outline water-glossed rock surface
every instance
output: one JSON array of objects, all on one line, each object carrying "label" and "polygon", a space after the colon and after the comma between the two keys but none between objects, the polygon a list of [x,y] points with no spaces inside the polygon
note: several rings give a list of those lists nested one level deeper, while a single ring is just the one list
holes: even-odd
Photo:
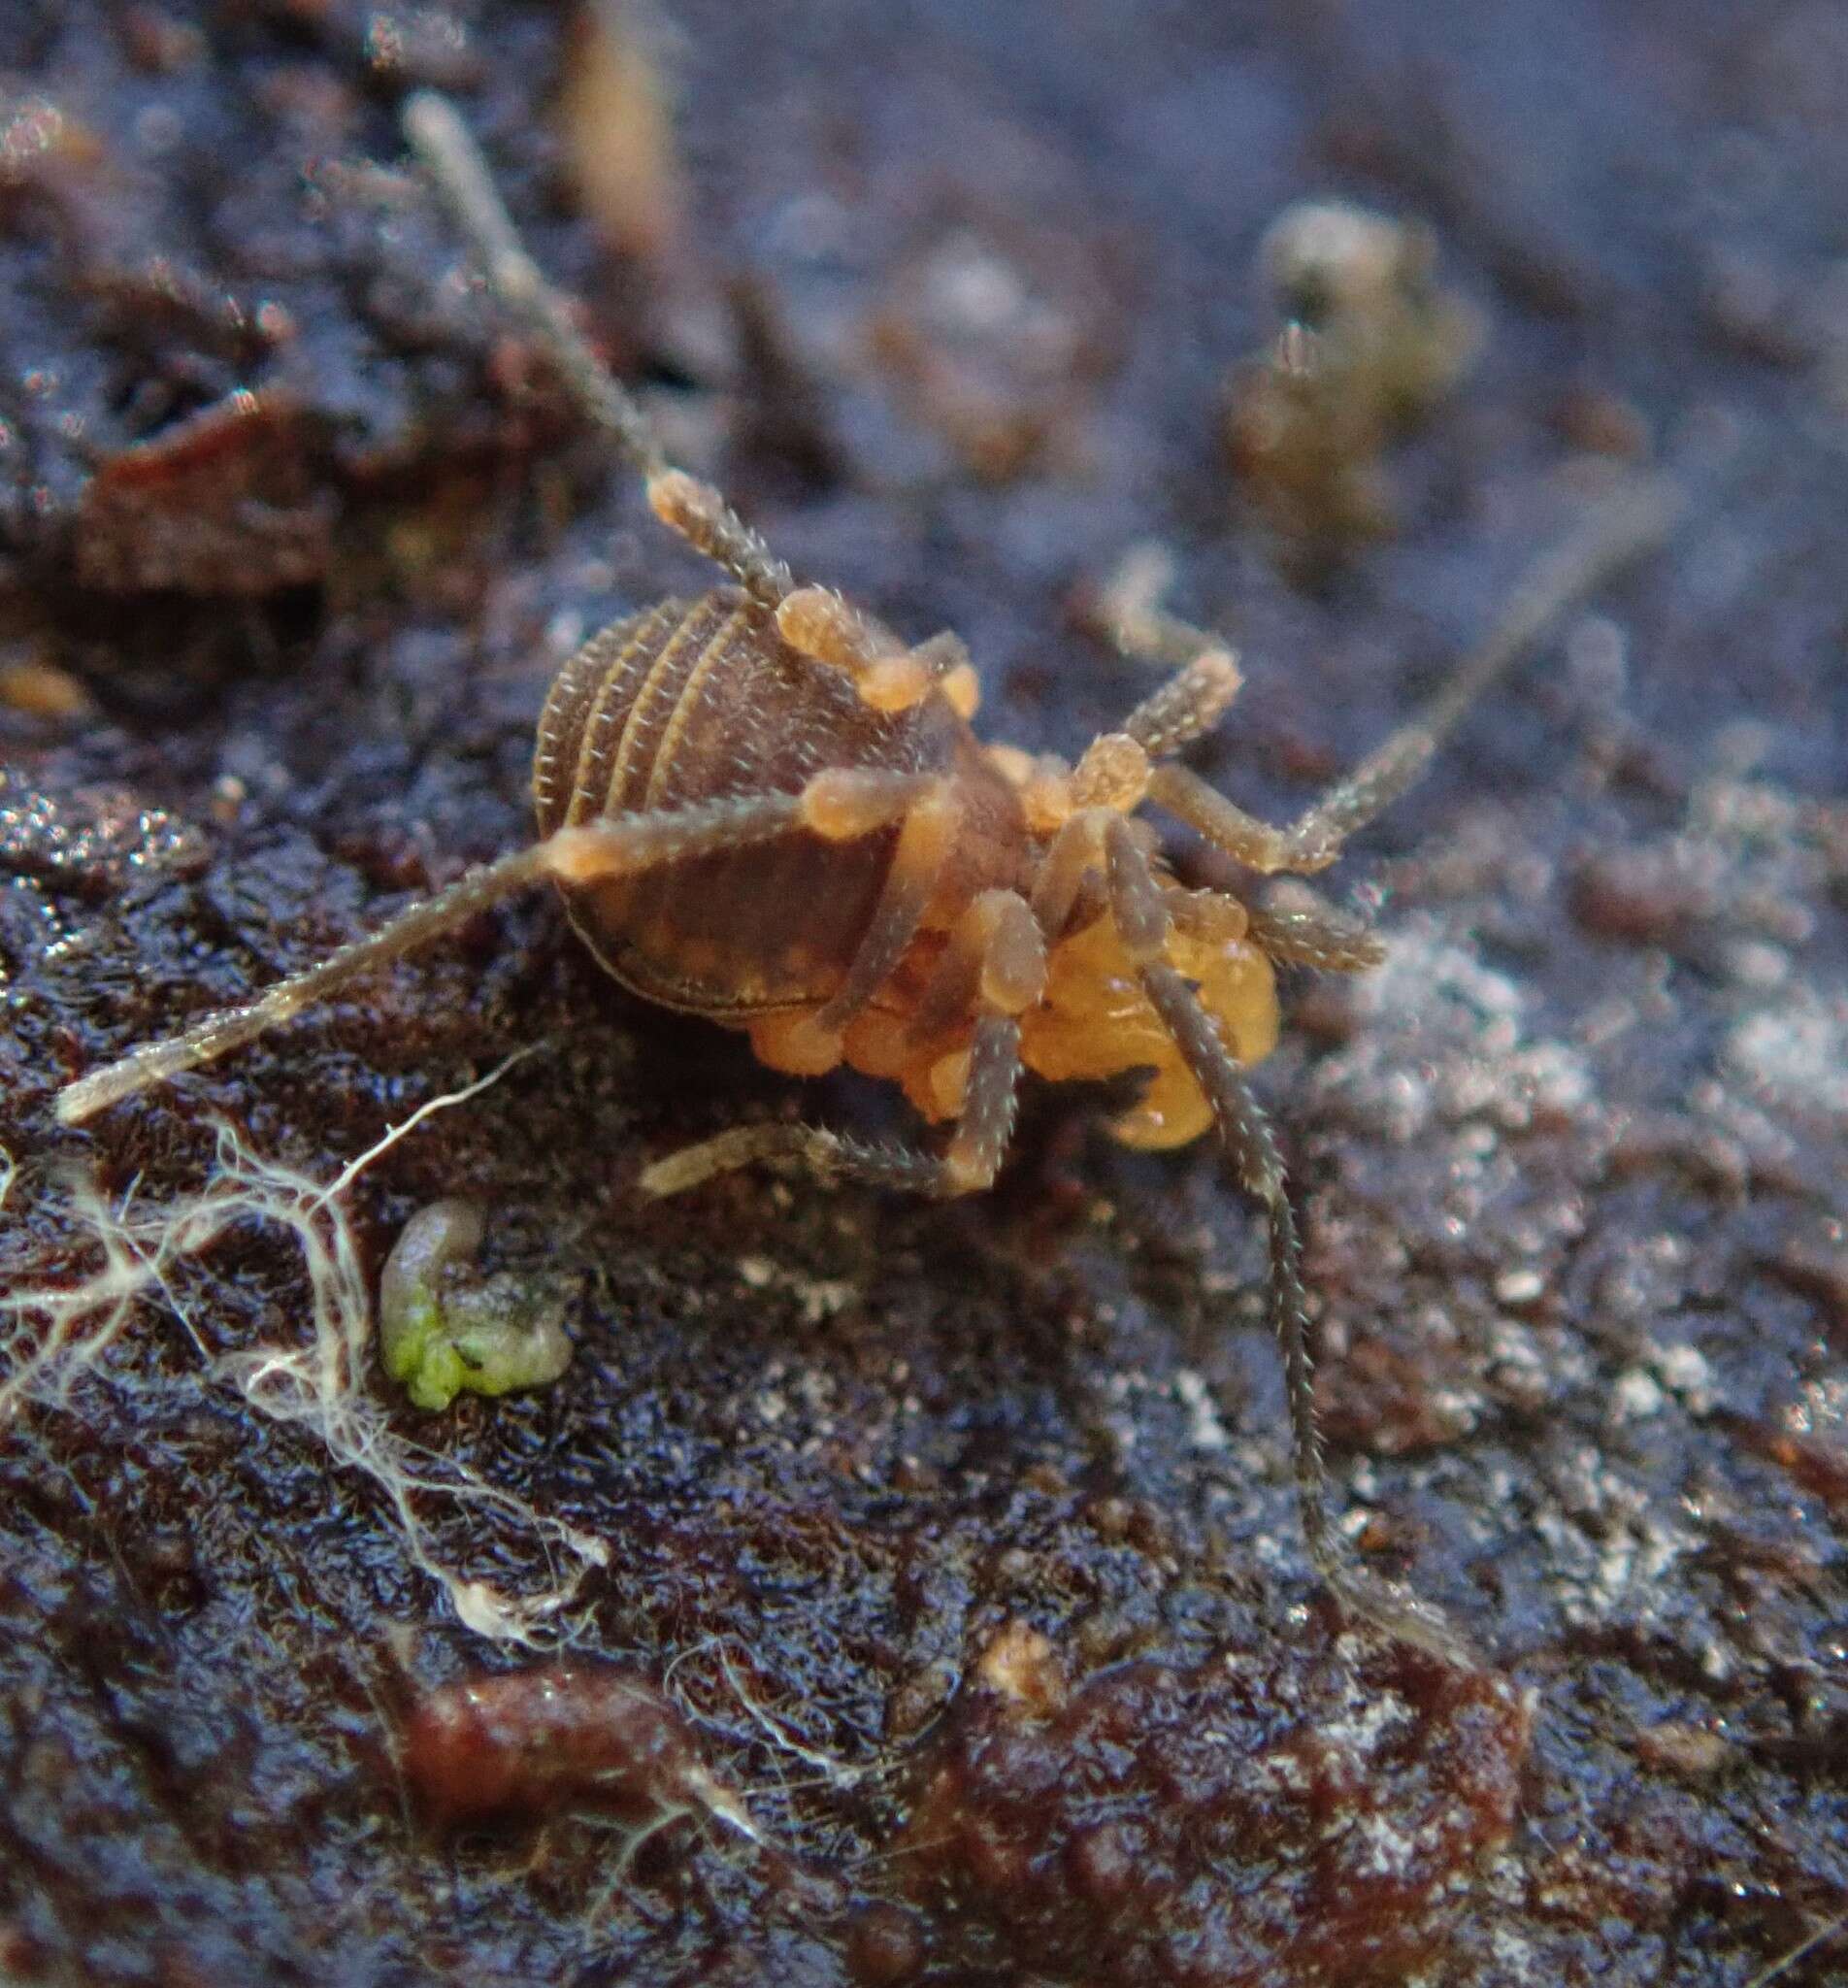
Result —
[{"label": "water-glossed rock surface", "polygon": [[[1452,1987],[1742,1988],[1848,1905],[1844,1351],[1848,1349],[1848,777],[1844,49],[1837,8],[1592,0],[838,9],[676,0],[662,226],[599,236],[562,136],[567,10],[508,0],[462,8],[27,0],[0,9],[0,1276],[5,1375],[113,1269],[142,1292],[84,1369],[53,1368],[0,1430],[0,1971],[55,1981],[994,1987],[1161,1978],[1191,1925],[1207,1980],[1365,1981],[1373,1963]],[[597,460],[398,168],[401,94],[428,83],[457,96],[536,249],[694,470],[717,475],[802,573],[841,584],[911,638],[954,626],[983,673],[988,735],[1070,754],[1150,687],[1079,625],[1101,576],[1150,533],[1178,554],[1177,607],[1238,641],[1248,686],[1198,766],[1250,808],[1286,817],[1404,713],[1613,470],[1731,435],[1735,464],[1667,548],[1575,615],[1325,884],[1371,892],[1390,956],[1354,986],[1290,977],[1283,1045],[1258,1075],[1293,1165],[1325,1351],[1319,1393],[1356,1550],[1439,1602],[1495,1667],[1486,1683],[1332,1639],[1298,1537],[1255,1224],[1210,1150],[1130,1156],[1094,1131],[1119,1098],[1036,1090],[998,1190],[948,1209],[740,1176],[662,1211],[634,1192],[643,1164],[742,1116],[792,1112],[873,1133],[893,1123],[877,1090],[776,1078],[732,1040],[625,1000],[543,901],[515,905],[255,1046],[73,1135],[50,1116],[57,1083],[315,957],[529,829],[531,731],[551,671],[588,628],[704,578]],[[1226,475],[1212,430],[1226,368],[1269,334],[1252,254],[1278,212],[1329,193],[1428,223],[1488,339],[1468,380],[1389,456],[1398,532],[1301,592]],[[440,1839],[403,1797],[386,1744],[402,1699],[539,1660],[482,1639],[512,1622],[646,1679],[774,1847],[689,1820],[624,1851],[597,1815]],[[380,1266],[416,1209],[457,1195],[488,1210],[480,1275],[569,1278],[574,1363],[550,1389],[416,1414],[365,1360],[337,1461],[308,1335],[363,1328]],[[373,1159],[331,1217],[311,1199],[393,1125],[531,1044],[542,1050]],[[205,1243],[168,1259],[104,1254],[99,1222],[148,1250],[182,1203]],[[1057,1851],[1011,1847],[1060,1749],[1089,1764],[1039,1799]],[[1810,1988],[1841,1973],[1839,1937],[1778,1977]],[[799,420],[752,416],[751,392],[798,378]],[[892,339],[923,256],[933,311]],[[995,325],[1035,331],[1016,367]]]},{"label": "water-glossed rock surface", "polygon": [[899,1867],[920,1902],[937,1908],[945,1943],[967,1966],[1030,1950],[1055,1978],[1110,1980],[1131,1988],[1218,1988],[1280,1977],[1342,1988],[1396,1982],[1441,1966],[1474,1874],[1512,1830],[1531,1724],[1520,1691],[1502,1680],[1349,1640],[1263,1659],[1250,1650],[1223,1650],[1192,1669],[1139,1660],[1021,1695],[978,1677],[913,1766],[914,1793]]}]

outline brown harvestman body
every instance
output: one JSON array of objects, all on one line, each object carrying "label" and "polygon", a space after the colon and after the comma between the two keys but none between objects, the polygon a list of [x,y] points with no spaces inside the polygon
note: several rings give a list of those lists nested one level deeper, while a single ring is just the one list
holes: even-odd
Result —
[{"label": "brown harvestman body", "polygon": [[1299,1240],[1276,1142],[1243,1074],[1276,1038],[1275,963],[1352,972],[1377,961],[1376,942],[1334,912],[1270,912],[1174,881],[1136,811],[1151,801],[1257,875],[1314,874],[1415,779],[1470,703],[1569,602],[1666,532],[1679,499],[1666,480],[1628,490],[1534,570],[1493,633],[1429,707],[1286,829],[1250,817],[1172,757],[1217,722],[1241,682],[1228,647],[1160,611],[1147,588],[1116,588],[1108,616],[1119,648],[1172,667],[1172,676],[1070,767],[974,738],[975,676],[953,634],[908,646],[834,592],[799,582],[715,490],[669,464],[642,411],[604,367],[523,248],[459,116],[429,93],[407,105],[405,129],[504,309],[548,356],[589,419],[641,474],[654,514],[720,567],[730,583],[613,623],[565,663],[546,700],[534,757],[539,842],[480,868],[243,1008],[220,1012],[69,1085],[58,1113],[72,1123],[222,1054],[513,893],[549,878],[601,963],[643,996],[749,1032],[757,1056],[778,1070],[813,1075],[843,1063],[900,1082],[924,1118],[951,1125],[941,1149],[858,1143],[817,1128],[778,1123],[737,1128],[654,1163],[641,1176],[645,1191],[666,1195],[756,1161],[794,1156],[821,1175],[945,1197],[987,1187],[1006,1153],[1022,1069],[1055,1078],[1153,1070],[1141,1101],[1111,1127],[1132,1145],[1170,1147],[1213,1128],[1269,1225],[1269,1310],[1283,1352],[1298,1492],[1311,1559],[1341,1604],[1383,1628],[1454,1659],[1462,1649],[1433,1609],[1351,1563],[1332,1523],[1315,1418]]}]

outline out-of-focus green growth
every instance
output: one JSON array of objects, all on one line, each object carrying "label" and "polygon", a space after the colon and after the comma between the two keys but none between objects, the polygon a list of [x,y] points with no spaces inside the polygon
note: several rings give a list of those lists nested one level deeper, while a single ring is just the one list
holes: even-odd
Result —
[{"label": "out-of-focus green growth", "polygon": [[406,1224],[381,1273],[379,1309],[380,1352],[388,1375],[402,1383],[415,1407],[444,1409],[464,1390],[489,1395],[546,1385],[563,1375],[573,1352],[561,1321],[569,1294],[555,1276],[509,1272],[478,1278],[472,1271],[483,1238],[483,1218],[478,1206],[447,1199],[421,1210]]},{"label": "out-of-focus green growth", "polygon": [[1282,328],[1271,348],[1236,368],[1228,388],[1224,434],[1229,456],[1253,502],[1299,559],[1327,560],[1360,540],[1386,535],[1395,528],[1395,512],[1381,458],[1393,438],[1424,420],[1466,373],[1482,346],[1485,328],[1480,313],[1436,282],[1436,245],[1430,229],[1415,221],[1397,221],[1343,201],[1304,201],[1283,212],[1265,234],[1258,258],[1270,308]]}]

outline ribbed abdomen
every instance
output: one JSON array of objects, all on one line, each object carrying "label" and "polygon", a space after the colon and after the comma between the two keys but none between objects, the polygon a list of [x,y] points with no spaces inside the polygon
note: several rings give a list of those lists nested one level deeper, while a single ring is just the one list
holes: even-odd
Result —
[{"label": "ribbed abdomen", "polygon": [[[692,603],[674,600],[601,632],[565,665],[551,690],[540,726],[533,779],[540,833],[595,819],[770,792],[798,793],[812,774],[829,767],[919,771],[958,767],[973,743],[961,722],[938,698],[898,716],[870,712],[843,674],[797,655],[737,590],[719,589]],[[723,1016],[824,1000],[835,990],[869,923],[891,858],[895,830],[842,845],[800,833],[731,852],[685,860],[630,881],[573,888],[565,893],[574,920],[604,965],[638,993],[669,1005]]]}]

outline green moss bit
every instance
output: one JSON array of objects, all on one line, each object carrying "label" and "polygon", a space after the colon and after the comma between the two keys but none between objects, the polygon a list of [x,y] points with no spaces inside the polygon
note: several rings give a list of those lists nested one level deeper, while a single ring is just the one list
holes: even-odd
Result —
[{"label": "green moss bit", "polygon": [[548,1384],[564,1373],[574,1350],[561,1323],[566,1295],[556,1279],[505,1272],[475,1281],[468,1277],[483,1239],[481,1210],[463,1201],[442,1201],[418,1212],[404,1228],[381,1274],[380,1300],[380,1353],[387,1375],[404,1385],[412,1404],[424,1409],[446,1409],[462,1390],[490,1396]]}]

